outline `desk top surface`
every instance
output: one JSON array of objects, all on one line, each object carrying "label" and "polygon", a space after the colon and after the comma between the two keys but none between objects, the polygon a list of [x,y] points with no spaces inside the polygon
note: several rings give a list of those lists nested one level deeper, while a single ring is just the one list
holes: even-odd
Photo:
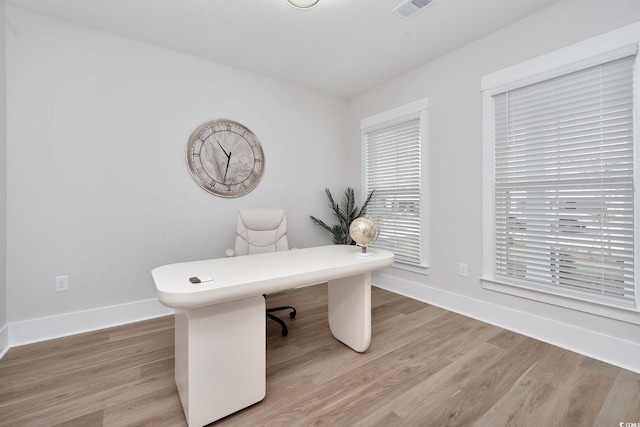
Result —
[{"label": "desk top surface", "polygon": [[[370,256],[362,257],[356,255],[361,249],[355,246],[341,245],[325,246],[253,255],[214,259],[165,265],[151,270],[160,302],[169,307],[176,308],[197,308],[247,297],[275,292],[303,285],[323,282],[339,278],[362,274],[390,266],[395,258],[391,252],[379,250],[370,253]],[[213,281],[195,284],[190,282],[189,278],[195,276],[211,276]]]}]

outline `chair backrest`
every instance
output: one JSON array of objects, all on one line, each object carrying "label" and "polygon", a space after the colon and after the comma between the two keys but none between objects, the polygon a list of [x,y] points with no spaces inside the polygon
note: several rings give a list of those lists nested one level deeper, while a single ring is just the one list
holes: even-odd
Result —
[{"label": "chair backrest", "polygon": [[252,208],[248,209],[239,209],[237,219],[236,230],[235,255],[246,255],[287,250],[289,249],[287,234],[287,221],[284,209],[276,208]]}]

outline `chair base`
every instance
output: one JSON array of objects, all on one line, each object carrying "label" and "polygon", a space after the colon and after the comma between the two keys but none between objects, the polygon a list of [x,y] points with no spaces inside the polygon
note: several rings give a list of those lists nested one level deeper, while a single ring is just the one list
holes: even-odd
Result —
[{"label": "chair base", "polygon": [[287,310],[291,310],[288,316],[292,319],[295,318],[297,312],[295,308],[291,306],[281,306],[283,307],[266,308],[266,316],[271,319],[277,322],[282,328],[282,336],[288,336],[288,329],[286,323],[282,320],[271,313],[278,311]]}]

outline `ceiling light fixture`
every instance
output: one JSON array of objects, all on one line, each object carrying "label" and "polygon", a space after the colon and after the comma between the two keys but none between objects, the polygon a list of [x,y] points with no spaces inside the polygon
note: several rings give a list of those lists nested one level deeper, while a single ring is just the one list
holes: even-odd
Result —
[{"label": "ceiling light fixture", "polygon": [[311,8],[317,4],[318,4],[320,0],[287,0],[288,3],[297,8],[302,9],[307,9]]}]

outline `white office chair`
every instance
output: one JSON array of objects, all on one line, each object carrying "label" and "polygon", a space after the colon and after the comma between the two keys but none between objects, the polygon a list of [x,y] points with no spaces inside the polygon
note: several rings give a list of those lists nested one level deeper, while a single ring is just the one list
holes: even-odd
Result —
[{"label": "white office chair", "polygon": [[[235,247],[224,252],[227,257],[248,255],[289,250],[287,231],[287,221],[284,209],[274,208],[252,208],[248,209],[239,209],[237,217]],[[266,309],[266,316],[280,324],[283,336],[288,336],[288,328],[283,321],[271,313],[283,310],[291,310],[289,317],[294,318],[297,310],[291,306],[283,306]]]}]

